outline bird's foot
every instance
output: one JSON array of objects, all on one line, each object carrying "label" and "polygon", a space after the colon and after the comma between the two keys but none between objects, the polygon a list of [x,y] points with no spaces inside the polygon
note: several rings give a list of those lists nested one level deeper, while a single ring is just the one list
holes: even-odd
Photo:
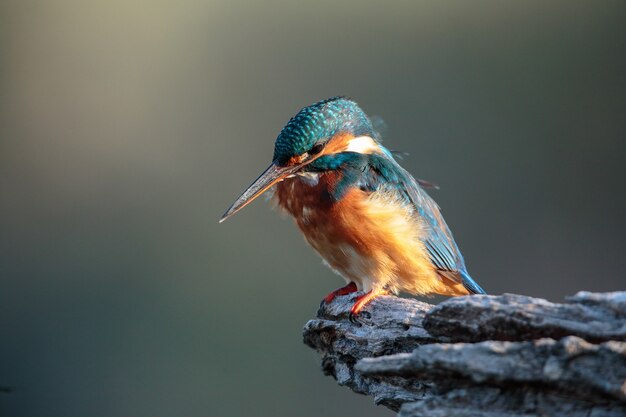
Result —
[{"label": "bird's foot", "polygon": [[[387,294],[387,290],[372,290],[358,297],[355,303],[352,307],[349,314],[349,320],[351,323],[361,325],[359,318],[361,315],[363,308],[373,300],[379,296]],[[366,312],[362,313],[370,314]]]},{"label": "bird's foot", "polygon": [[320,310],[326,304],[330,303],[338,296],[346,295],[358,291],[356,284],[353,282],[351,282],[345,286],[335,290],[330,293],[321,301],[320,306]]},{"label": "bird's foot", "polygon": [[[363,326],[362,325],[361,321],[359,319],[361,316],[358,314],[357,314],[350,312],[349,315],[349,321],[353,324],[359,327]],[[365,311],[364,313],[366,313]]]}]

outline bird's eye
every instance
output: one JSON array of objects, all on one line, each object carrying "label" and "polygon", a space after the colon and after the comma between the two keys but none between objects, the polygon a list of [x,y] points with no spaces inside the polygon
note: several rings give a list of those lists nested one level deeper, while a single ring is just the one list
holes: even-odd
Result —
[{"label": "bird's eye", "polygon": [[321,152],[324,146],[322,145],[324,144],[316,144],[313,148],[312,147],[308,153],[310,155],[315,155]]}]

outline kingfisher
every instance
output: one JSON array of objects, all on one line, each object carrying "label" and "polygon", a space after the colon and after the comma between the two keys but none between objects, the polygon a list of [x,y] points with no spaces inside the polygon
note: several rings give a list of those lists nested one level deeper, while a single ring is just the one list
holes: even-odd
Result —
[{"label": "kingfisher", "polygon": [[292,216],[307,242],[323,259],[326,264],[346,281],[346,285],[330,293],[322,300],[322,304],[331,302],[335,297],[362,290],[350,310],[350,319],[355,320],[366,305],[378,296],[403,292],[414,295],[439,295],[453,296],[486,293],[469,275],[462,255],[436,203],[423,189],[433,185],[425,181],[416,179],[397,162],[393,153],[381,144],[381,136],[366,113],[353,100],[339,96],[323,100],[301,109],[282,129],[275,142],[272,163],[243,193],[222,216],[220,223],[236,213],[266,191],[273,189],[276,204]]}]

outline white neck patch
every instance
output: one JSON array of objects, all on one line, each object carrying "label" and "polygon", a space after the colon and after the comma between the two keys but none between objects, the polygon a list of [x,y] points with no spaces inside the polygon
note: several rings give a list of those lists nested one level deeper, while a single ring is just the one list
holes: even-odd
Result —
[{"label": "white neck patch", "polygon": [[309,186],[315,186],[318,184],[319,180],[319,173],[313,172],[298,172],[297,174],[302,181]]},{"label": "white neck patch", "polygon": [[381,153],[380,147],[378,145],[371,137],[367,136],[361,136],[353,138],[349,141],[345,151],[350,152],[354,152],[364,154]]}]

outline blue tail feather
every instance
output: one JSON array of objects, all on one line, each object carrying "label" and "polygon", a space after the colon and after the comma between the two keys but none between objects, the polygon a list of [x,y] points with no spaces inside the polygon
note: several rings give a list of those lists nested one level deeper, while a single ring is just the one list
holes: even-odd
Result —
[{"label": "blue tail feather", "polygon": [[460,272],[462,279],[462,283],[464,286],[470,293],[475,294],[486,294],[486,293],[471,277],[466,271],[462,270]]}]

